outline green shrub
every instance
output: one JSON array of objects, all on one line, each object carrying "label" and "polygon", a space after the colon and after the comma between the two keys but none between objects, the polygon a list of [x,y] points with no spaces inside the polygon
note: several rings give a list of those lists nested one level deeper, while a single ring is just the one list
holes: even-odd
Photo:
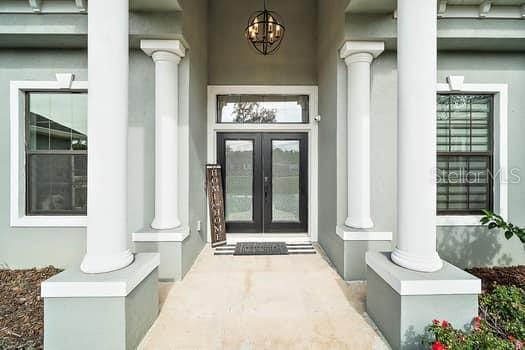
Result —
[{"label": "green shrub", "polygon": [[507,240],[515,236],[523,243],[525,244],[525,229],[517,226],[511,223],[507,223],[501,216],[490,211],[482,210],[484,214],[480,221],[482,225],[486,225],[491,230],[497,228],[502,229]]},{"label": "green shrub", "polygon": [[435,320],[427,327],[423,342],[431,350],[443,350],[447,349],[460,350],[512,350],[524,348],[525,332],[525,290],[512,286],[500,286],[491,291],[480,296],[480,315],[474,318],[470,329],[464,330],[456,329],[446,320],[441,321]]}]

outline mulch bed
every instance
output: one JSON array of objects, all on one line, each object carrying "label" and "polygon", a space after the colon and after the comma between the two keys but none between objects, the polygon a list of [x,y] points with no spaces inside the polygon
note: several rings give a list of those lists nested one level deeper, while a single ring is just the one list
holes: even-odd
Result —
[{"label": "mulch bed", "polygon": [[4,350],[19,349],[43,349],[43,301],[40,296],[40,283],[45,280],[62,271],[53,267],[39,269],[17,270],[0,269],[0,349]]},{"label": "mulch bed", "polygon": [[466,269],[466,271],[481,279],[482,281],[482,287],[483,291],[490,291],[497,285],[513,285],[521,288],[525,288],[525,265],[519,265],[521,266],[503,267],[481,268],[477,267],[477,268]]}]

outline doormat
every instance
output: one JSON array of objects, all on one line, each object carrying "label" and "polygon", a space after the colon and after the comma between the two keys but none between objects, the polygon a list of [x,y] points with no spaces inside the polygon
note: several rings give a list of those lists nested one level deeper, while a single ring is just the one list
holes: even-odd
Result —
[{"label": "doormat", "polygon": [[288,251],[287,246],[285,242],[238,242],[235,247],[234,255],[287,255]]}]

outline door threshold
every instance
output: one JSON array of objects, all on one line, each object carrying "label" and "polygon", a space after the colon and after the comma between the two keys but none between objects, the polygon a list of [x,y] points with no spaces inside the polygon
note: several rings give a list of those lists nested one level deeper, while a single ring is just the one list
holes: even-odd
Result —
[{"label": "door threshold", "polygon": [[311,237],[306,233],[270,233],[266,234],[256,233],[231,233],[227,235],[227,244],[234,244],[240,242],[274,242],[297,243],[311,243]]}]

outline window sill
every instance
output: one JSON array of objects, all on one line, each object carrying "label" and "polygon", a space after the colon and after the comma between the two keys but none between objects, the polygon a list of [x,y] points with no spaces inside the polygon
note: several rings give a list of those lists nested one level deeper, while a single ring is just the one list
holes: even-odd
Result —
[{"label": "window sill", "polygon": [[11,227],[87,227],[87,216],[22,216],[20,217],[16,217],[11,219]]},{"label": "window sill", "polygon": [[481,226],[480,219],[483,217],[480,215],[444,215],[438,216],[436,222],[437,226]]}]

